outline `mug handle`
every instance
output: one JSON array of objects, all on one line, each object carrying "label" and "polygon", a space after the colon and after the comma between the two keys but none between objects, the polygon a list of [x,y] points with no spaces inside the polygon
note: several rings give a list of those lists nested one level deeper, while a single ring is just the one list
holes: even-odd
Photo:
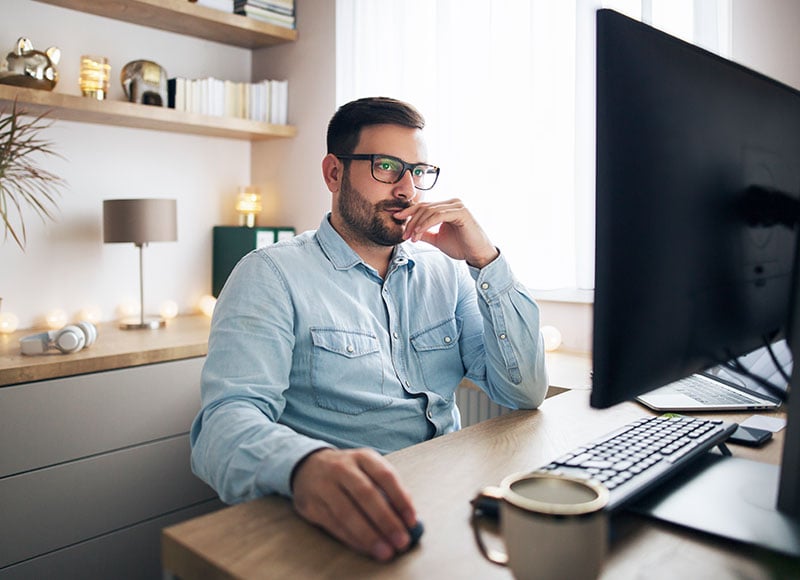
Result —
[{"label": "mug handle", "polygon": [[478,548],[484,557],[492,563],[503,566],[507,566],[509,559],[507,553],[487,547],[483,539],[482,533],[480,529],[480,520],[484,517],[492,517],[499,521],[499,505],[503,498],[503,490],[498,487],[488,487],[481,490],[476,497],[471,500],[472,510],[470,521]]}]

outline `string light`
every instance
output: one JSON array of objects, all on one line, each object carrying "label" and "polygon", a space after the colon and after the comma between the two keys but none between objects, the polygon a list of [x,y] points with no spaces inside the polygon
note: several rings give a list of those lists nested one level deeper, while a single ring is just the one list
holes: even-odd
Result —
[{"label": "string light", "polygon": [[170,320],[175,318],[178,314],[179,310],[178,304],[172,300],[167,300],[161,304],[159,312],[160,316],[166,320]]},{"label": "string light", "polygon": [[213,313],[216,303],[216,298],[210,295],[205,295],[201,297],[198,305],[201,312],[206,316],[211,317]]},{"label": "string light", "polygon": [[52,330],[56,330],[61,328],[65,326],[67,322],[67,315],[63,310],[59,309],[55,309],[48,312],[45,316],[45,323],[47,327]]},{"label": "string light", "polygon": [[9,312],[0,312],[0,334],[10,334],[16,331],[18,327],[19,321],[18,317],[14,314]]}]

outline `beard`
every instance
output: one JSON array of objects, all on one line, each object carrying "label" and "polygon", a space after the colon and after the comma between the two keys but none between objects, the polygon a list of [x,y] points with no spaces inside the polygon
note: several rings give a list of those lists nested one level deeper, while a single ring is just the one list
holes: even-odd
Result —
[{"label": "beard", "polygon": [[338,201],[338,208],[340,215],[350,234],[362,242],[368,242],[382,246],[394,246],[403,242],[406,220],[396,220],[385,210],[402,209],[409,207],[412,203],[395,199],[381,201],[373,205],[356,189],[352,185],[346,172],[340,190]]}]

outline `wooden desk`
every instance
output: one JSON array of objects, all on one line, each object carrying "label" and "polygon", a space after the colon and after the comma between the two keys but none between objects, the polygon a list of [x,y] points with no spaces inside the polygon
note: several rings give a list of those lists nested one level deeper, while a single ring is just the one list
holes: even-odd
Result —
[{"label": "wooden desk", "polygon": [[[354,553],[295,515],[288,500],[272,496],[235,506],[164,529],[162,540],[162,559],[165,569],[181,578],[419,578],[511,578],[509,571],[485,561],[476,547],[469,522],[471,497],[482,487],[496,484],[509,473],[536,468],[570,449],[648,413],[643,407],[629,402],[604,411],[590,409],[586,390],[572,390],[547,399],[540,410],[514,412],[388,455],[410,489],[427,531],[416,549],[388,564],[380,564]],[[630,515],[615,518],[613,547],[604,570],[603,578],[765,578],[788,577],[788,570],[798,571],[797,562],[771,555],[757,554],[754,550]],[[732,446],[733,454],[778,463],[783,433],[779,434],[761,451]]]}]

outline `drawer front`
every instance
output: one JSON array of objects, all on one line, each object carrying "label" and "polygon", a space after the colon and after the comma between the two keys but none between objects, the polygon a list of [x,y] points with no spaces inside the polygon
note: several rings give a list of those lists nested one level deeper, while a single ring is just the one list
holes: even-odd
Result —
[{"label": "drawer front", "polygon": [[55,578],[61,580],[113,579],[118,580],[154,580],[162,577],[160,550],[161,529],[224,507],[218,500],[211,500],[198,505],[84,542],[8,567],[0,569],[0,580],[22,580]]},{"label": "drawer front", "polygon": [[190,447],[187,434],[138,446],[2,479],[0,487],[0,568],[30,558],[214,498],[217,494],[191,473],[189,462]]},{"label": "drawer front", "polygon": [[0,388],[0,478],[30,470],[166,437],[187,433],[200,405],[199,384],[204,357],[187,359]]}]

